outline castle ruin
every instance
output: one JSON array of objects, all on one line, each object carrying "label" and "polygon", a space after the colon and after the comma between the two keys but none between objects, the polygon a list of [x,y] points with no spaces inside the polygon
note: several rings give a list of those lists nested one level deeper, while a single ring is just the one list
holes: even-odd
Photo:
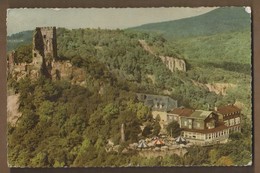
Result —
[{"label": "castle ruin", "polygon": [[57,57],[57,48],[56,27],[37,27],[35,30],[33,38],[33,48],[32,52],[33,58],[33,63],[32,61],[33,66],[39,69],[45,76],[50,77],[51,75],[52,66],[53,62]]},{"label": "castle ruin", "polygon": [[16,56],[16,52],[12,51],[8,56],[7,68],[8,72],[14,79],[19,80],[27,76],[31,78],[31,79],[35,79],[39,77],[39,75],[43,75],[48,78],[55,80],[64,79],[70,80],[71,82],[76,84],[83,85],[85,80],[84,74],[85,74],[83,70],[79,68],[75,67],[68,61],[57,61],[57,44],[56,27],[37,27],[34,32],[32,43],[33,43],[32,52],[32,63],[15,63]]}]

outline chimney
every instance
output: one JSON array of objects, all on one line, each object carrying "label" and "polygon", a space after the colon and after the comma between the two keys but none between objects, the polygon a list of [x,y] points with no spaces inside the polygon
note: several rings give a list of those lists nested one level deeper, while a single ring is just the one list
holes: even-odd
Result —
[{"label": "chimney", "polygon": [[214,110],[217,111],[218,111],[218,109],[215,105]]}]

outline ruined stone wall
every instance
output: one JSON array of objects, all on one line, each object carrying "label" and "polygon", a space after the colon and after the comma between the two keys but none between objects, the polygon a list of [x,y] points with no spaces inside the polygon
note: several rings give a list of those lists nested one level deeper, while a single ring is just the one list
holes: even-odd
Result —
[{"label": "ruined stone wall", "polygon": [[55,61],[57,62],[53,62],[52,65],[51,76],[53,80],[58,80],[62,79],[63,80],[67,80],[71,82],[72,84],[83,85],[85,84],[85,71],[80,68],[71,65],[70,61]]},{"label": "ruined stone wall", "polygon": [[75,67],[68,61],[56,61],[57,54],[56,27],[40,27],[42,28],[37,27],[34,32],[33,39],[33,45],[32,54],[33,58],[32,63],[22,63],[16,64],[15,61],[16,52],[11,52],[8,56],[8,60],[7,64],[8,70],[8,74],[17,81],[23,78],[28,77],[32,79],[37,79],[40,75],[44,75],[49,78],[53,80],[67,80],[74,84],[81,85],[81,86],[85,85],[86,76],[85,72],[81,68]]},{"label": "ruined stone wall", "polygon": [[10,74],[13,70],[15,65],[15,61],[16,53],[17,52],[13,51],[8,54],[7,63],[7,73]]}]

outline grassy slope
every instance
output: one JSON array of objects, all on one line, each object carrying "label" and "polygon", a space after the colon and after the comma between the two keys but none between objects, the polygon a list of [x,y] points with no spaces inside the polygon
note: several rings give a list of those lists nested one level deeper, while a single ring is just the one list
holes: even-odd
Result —
[{"label": "grassy slope", "polygon": [[212,11],[208,13],[202,15],[189,18],[172,21],[142,25],[137,27],[131,28],[130,29],[141,31],[150,31],[157,32],[163,34],[167,38],[179,38],[195,36],[204,35],[209,35],[224,32],[235,31],[239,31],[249,27],[251,22],[250,15],[245,12],[244,8],[240,7],[222,7],[224,8],[219,8]]},{"label": "grassy slope", "polygon": [[[215,35],[207,36],[203,36],[183,39],[177,40],[179,41],[172,42],[172,46],[179,50],[185,58],[187,60],[197,65],[206,64],[209,66],[222,68],[229,71],[235,71],[250,74],[249,68],[251,63],[251,34],[248,30],[246,31],[240,32],[224,33]],[[235,68],[229,70],[227,64],[234,65],[238,65],[239,69]],[[240,70],[243,69],[243,71]]]}]

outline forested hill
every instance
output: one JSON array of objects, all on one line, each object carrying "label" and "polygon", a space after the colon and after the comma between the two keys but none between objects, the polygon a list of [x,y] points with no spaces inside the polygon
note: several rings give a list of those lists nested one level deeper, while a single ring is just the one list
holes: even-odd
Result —
[{"label": "forested hill", "polygon": [[[139,141],[142,132],[140,125],[144,124],[150,129],[148,135],[157,136],[161,128],[158,122],[152,120],[149,108],[135,98],[136,92],[162,94],[166,91],[174,98],[178,100],[180,105],[190,104],[194,107],[202,107],[208,103],[224,100],[215,94],[193,85],[182,72],[173,73],[165,67],[161,60],[145,51],[139,43],[139,39],[145,40],[149,43],[153,42],[154,46],[164,44],[165,40],[161,37],[142,33],[117,30],[85,29],[68,30],[64,29],[57,29],[58,61],[69,60],[73,65],[84,70],[85,86],[74,85],[65,80],[52,81],[42,77],[35,80],[28,78],[22,79],[18,82],[14,79],[8,79],[9,89],[13,88],[19,95],[19,110],[22,114],[15,127],[9,124],[8,133],[8,156],[9,164],[17,166],[54,167],[73,166],[77,167],[90,166],[126,166],[130,163],[142,165],[152,165],[152,161],[144,162],[139,162],[137,153],[121,154],[121,152],[127,144]],[[127,143],[120,146],[119,153],[108,153],[104,150],[109,139],[116,145],[120,143],[120,127],[123,122],[125,126],[125,139]],[[17,55],[31,56],[31,51],[26,51],[19,53],[27,48],[18,50]],[[145,131],[142,136],[147,135]],[[173,161],[173,165],[178,164]]]},{"label": "forested hill", "polygon": [[[195,36],[210,35],[219,33],[236,31],[250,30],[251,21],[250,18],[250,14],[246,13],[243,7],[223,7],[214,10],[205,14],[193,17],[178,20],[156,23],[152,23],[134,27],[128,30],[133,30],[147,32],[151,32],[149,31],[156,32],[162,34],[167,38],[171,39],[172,38],[179,38]],[[8,51],[12,50],[22,44],[30,42],[32,39],[32,30],[28,31],[25,31],[18,33],[12,35],[7,37],[7,49]]]},{"label": "forested hill", "polygon": [[[80,77],[84,77],[85,85],[75,85],[65,80],[50,80],[43,77],[33,80],[26,78],[19,81],[8,78],[8,88],[15,90],[15,93],[19,93],[19,110],[22,115],[14,126],[8,125],[8,159],[10,165],[22,167],[30,166],[37,167],[48,167],[121,166],[137,165],[146,166],[169,166],[180,165],[179,158],[166,157],[162,159],[156,158],[149,159],[142,157],[135,152],[123,153],[124,148],[130,143],[134,143],[147,136],[157,136],[160,131],[159,121],[152,119],[150,109],[136,99],[136,92],[168,95],[174,99],[178,100],[178,105],[206,110],[215,106],[239,102],[247,116],[251,113],[250,78],[248,61],[234,63],[237,57],[241,58],[250,59],[250,39],[247,32],[211,36],[185,40],[176,43],[167,41],[162,35],[125,30],[77,29],[71,30],[59,28],[57,32],[58,61],[63,62],[68,60],[74,67],[80,68],[83,72]],[[240,138],[225,145],[214,148],[215,155],[213,160],[209,155],[210,150],[203,148],[191,148],[183,160],[185,165],[218,165],[215,160],[219,160],[222,156],[228,156],[234,165],[246,165],[251,158],[250,137],[250,126],[243,131],[244,138],[240,140]],[[156,55],[168,55],[184,59],[189,65],[187,72],[177,71],[171,72]],[[105,152],[108,140],[112,141],[115,145],[120,144],[120,126],[125,123],[125,142],[119,146],[119,152]],[[231,83],[234,88],[228,88],[226,95],[219,95],[208,90],[206,86],[211,85],[207,82],[213,82],[227,86]],[[32,58],[30,46],[21,46],[16,49],[19,61],[26,61],[28,57]],[[226,49],[237,49],[243,51],[238,55],[232,50],[224,60],[231,62],[231,67],[221,61],[226,52],[222,50],[222,44],[226,42]],[[152,54],[145,50],[139,42],[143,39],[154,53]],[[202,54],[211,56],[206,63]],[[202,41],[194,47],[189,43]],[[242,72],[238,69],[245,66],[246,70]],[[141,125],[145,126],[146,131],[141,129]],[[243,144],[237,147],[237,143]],[[198,155],[202,157],[193,157]]]},{"label": "forested hill", "polygon": [[224,8],[219,8],[207,13],[198,16],[177,20],[164,22],[147,24],[131,28],[129,28],[130,30],[155,32],[163,34],[167,39],[177,38],[181,38],[195,36],[209,35],[226,32],[241,31],[246,30],[250,30],[250,26],[251,22],[250,18],[250,14],[246,13],[243,7],[222,7]]},{"label": "forested hill", "polygon": [[[209,93],[206,87],[202,88],[194,85],[191,81],[197,81],[203,84],[211,84],[217,83],[229,85],[229,83],[241,85],[236,88],[242,87],[246,91],[250,90],[251,55],[250,52],[250,31],[242,31],[190,38],[181,39],[177,41],[167,41],[162,35],[154,33],[146,33],[128,30],[77,29],[71,30],[57,28],[58,52],[60,59],[66,59],[71,60],[73,64],[82,67],[84,60],[89,59],[93,59],[108,67],[119,78],[140,84],[137,89],[146,88],[146,92],[152,92],[160,94],[168,94],[179,99],[182,104],[196,108],[206,108],[209,103],[211,105],[223,103],[231,99],[233,103],[237,101],[242,102],[246,109],[246,114],[250,114],[250,92],[237,92],[232,95],[225,96],[226,99],[216,99],[216,96],[210,97],[215,93]],[[160,61],[143,49],[139,42],[141,40],[146,40],[149,46],[154,50],[156,54],[175,57],[185,59],[188,65],[188,70],[186,74],[178,73],[171,73]],[[216,69],[213,72],[212,68]]]},{"label": "forested hill", "polygon": [[[163,35],[167,39],[177,38],[181,38],[197,36],[204,36],[209,35],[226,32],[231,32],[235,31],[235,32],[247,30],[250,31],[251,22],[250,18],[250,14],[246,13],[243,7],[223,7],[214,10],[205,14],[193,17],[177,20],[164,22],[154,23],[147,24],[127,29],[132,30],[146,32],[156,32]],[[8,51],[12,50],[16,48],[22,44],[29,43],[32,39],[32,35],[33,31],[29,30],[30,31],[25,31],[17,33],[7,37],[7,49]]]},{"label": "forested hill", "polygon": [[[42,76],[37,79],[24,78],[18,81],[14,78],[8,77],[8,89],[12,89],[19,99],[19,111],[22,115],[15,125],[8,124],[8,161],[11,166],[55,167],[116,166],[174,166],[179,165],[204,166],[213,165],[224,166],[223,157],[234,165],[246,165],[251,159],[251,128],[250,123],[245,116],[243,122],[242,138],[236,137],[230,142],[224,145],[218,145],[213,148],[191,147],[184,158],[175,155],[163,158],[148,158],[142,157],[136,152],[123,153],[124,148],[130,143],[138,142],[141,138],[156,136],[160,133],[159,121],[152,119],[150,109],[136,99],[136,92],[163,95],[167,95],[178,101],[178,106],[190,107],[196,109],[208,110],[220,105],[235,104],[242,108],[243,114],[251,116],[251,61],[250,18],[243,8],[232,7],[232,8],[220,8],[200,16],[176,21],[145,25],[138,28],[124,30],[76,29],[70,30],[63,28],[57,28],[57,41],[58,55],[57,62],[69,62],[72,66],[82,71],[78,77],[84,80],[83,84],[72,84],[71,79],[51,80],[47,79]],[[27,31],[8,37],[8,50],[16,49],[18,62],[31,62],[32,54],[32,31]],[[187,71],[170,71],[157,55],[170,56],[185,61],[187,65]],[[108,140],[119,146],[118,152],[106,152]],[[123,123],[125,127],[125,143],[120,142],[120,128]],[[141,42],[145,42],[150,51],[145,50]],[[139,32],[140,30],[147,31],[157,31],[160,33],[152,32]],[[167,37],[183,39],[174,40],[166,39]],[[221,159],[221,164],[217,163]],[[144,127],[143,131],[140,126]]]},{"label": "forested hill", "polygon": [[32,42],[33,31],[31,30],[27,30],[29,31],[18,32],[20,33],[12,34],[11,36],[7,36],[7,51],[9,51],[17,48],[21,45],[27,44]]}]

